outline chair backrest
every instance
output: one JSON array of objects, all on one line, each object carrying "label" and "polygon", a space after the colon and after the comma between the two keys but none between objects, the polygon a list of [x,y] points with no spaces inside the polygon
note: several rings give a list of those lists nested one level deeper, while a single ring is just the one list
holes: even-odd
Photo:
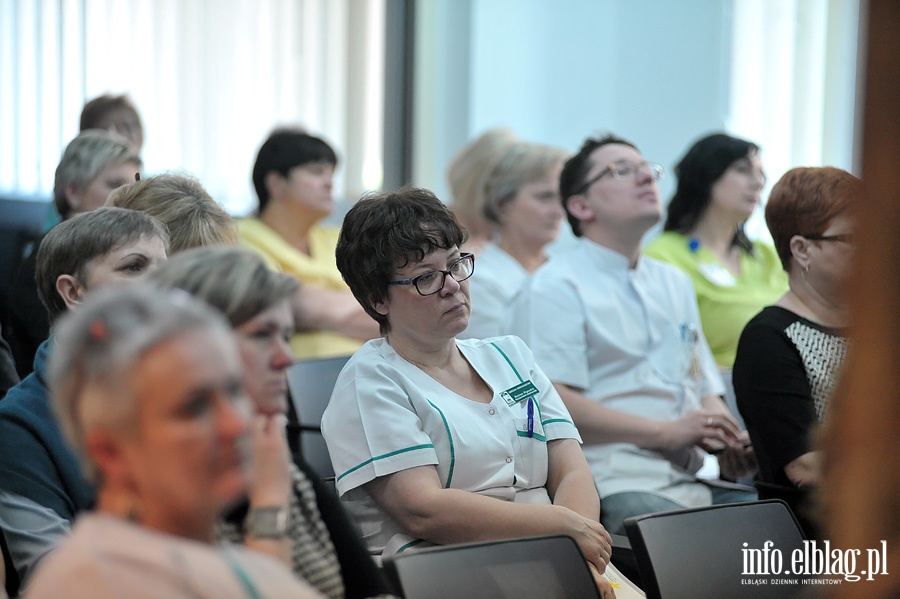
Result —
[{"label": "chair backrest", "polygon": [[9,287],[27,251],[37,251],[33,244],[40,236],[46,215],[50,204],[46,201],[38,201],[39,198],[0,197],[0,311],[5,311]]},{"label": "chair backrest", "polygon": [[287,380],[292,403],[298,419],[300,440],[300,452],[304,460],[323,478],[334,476],[333,470],[326,446],[321,433],[321,418],[329,401],[337,378],[349,357],[332,358],[298,361],[287,370]]},{"label": "chair backrest", "polygon": [[[809,588],[801,582],[803,577],[790,572],[793,550],[804,549],[805,535],[786,503],[777,499],[754,502],[727,504],[644,515],[625,519],[624,524],[639,566],[644,591],[649,599],[722,599],[749,599],[763,596],[774,599],[794,597]],[[760,576],[764,560],[768,572],[774,572],[776,548],[781,556],[780,574]],[[773,578],[783,581],[796,579],[797,583],[771,584]],[[752,582],[765,580],[765,588]],[[762,552],[769,542],[770,551]]]},{"label": "chair backrest", "polygon": [[436,547],[385,558],[383,565],[386,574],[406,599],[458,599],[462,598],[497,599],[598,599],[599,595],[588,567],[575,541],[567,536],[546,536]]},{"label": "chair backrest", "polygon": [[813,517],[814,499],[809,489],[783,486],[778,484],[755,481],[754,486],[757,490],[759,499],[763,500],[770,499],[779,499],[785,502],[795,516],[807,539],[820,539],[824,540],[823,533]]}]

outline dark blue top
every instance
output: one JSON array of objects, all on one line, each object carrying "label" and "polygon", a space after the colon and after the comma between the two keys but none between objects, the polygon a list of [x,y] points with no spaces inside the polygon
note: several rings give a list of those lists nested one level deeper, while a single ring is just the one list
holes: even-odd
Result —
[{"label": "dark blue top", "polygon": [[94,506],[95,489],[85,478],[75,455],[68,447],[52,412],[45,374],[50,345],[53,341],[52,337],[39,346],[34,362],[34,371],[10,390],[0,403],[0,489],[25,497],[56,512],[61,517],[71,522],[78,513]]}]

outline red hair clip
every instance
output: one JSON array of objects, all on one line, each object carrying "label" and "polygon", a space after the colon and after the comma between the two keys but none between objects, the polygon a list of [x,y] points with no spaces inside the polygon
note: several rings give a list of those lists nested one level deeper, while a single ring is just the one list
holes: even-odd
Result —
[{"label": "red hair clip", "polygon": [[106,327],[103,321],[100,320],[96,320],[90,324],[89,329],[89,333],[92,338],[96,340],[100,340],[106,336]]}]

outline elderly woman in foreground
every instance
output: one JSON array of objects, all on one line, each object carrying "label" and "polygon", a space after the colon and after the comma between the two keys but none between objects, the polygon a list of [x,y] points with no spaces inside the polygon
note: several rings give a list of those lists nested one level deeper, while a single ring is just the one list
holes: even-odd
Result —
[{"label": "elderly woman in foreground", "polygon": [[245,494],[247,487],[245,448],[248,432],[249,399],[244,395],[240,358],[230,327],[209,309],[184,293],[166,293],[142,284],[98,292],[59,325],[56,348],[48,368],[55,412],[89,476],[99,484],[96,510],[79,517],[68,540],[42,562],[25,596],[32,598],[57,597],[235,597],[313,597],[318,595],[275,559],[235,546],[214,544],[216,518]]},{"label": "elderly woman in foreground", "polygon": [[411,188],[361,199],[346,216],[337,247],[337,265],[358,301],[379,324],[384,338],[367,342],[349,361],[339,377],[321,425],[334,466],[338,491],[344,499],[360,501],[353,507],[371,551],[386,556],[412,547],[548,534],[567,534],[577,541],[602,589],[611,594],[600,576],[610,559],[610,536],[598,522],[600,501],[580,447],[577,431],[552,384],[533,361],[530,350],[515,336],[482,341],[455,338],[467,327],[470,310],[468,282],[474,268],[473,255],[459,252],[466,236],[451,212],[429,190]]}]

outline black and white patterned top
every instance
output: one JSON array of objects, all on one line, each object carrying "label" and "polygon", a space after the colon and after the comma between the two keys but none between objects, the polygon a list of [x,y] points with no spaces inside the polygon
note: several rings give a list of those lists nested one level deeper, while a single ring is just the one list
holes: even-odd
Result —
[{"label": "black and white patterned top", "polygon": [[740,338],[733,374],[733,379],[737,404],[748,430],[760,468],[760,479],[764,482],[794,486],[783,471],[786,465],[812,449],[811,435],[825,417],[829,400],[834,392],[847,351],[848,341],[843,331],[822,326],[781,307],[770,306],[764,309],[747,324]]},{"label": "black and white patterned top", "polygon": [[839,370],[845,359],[847,348],[847,338],[833,331],[822,328],[807,321],[797,320],[785,329],[785,333],[797,348],[804,366],[818,422],[823,421],[827,404],[835,389]]}]

